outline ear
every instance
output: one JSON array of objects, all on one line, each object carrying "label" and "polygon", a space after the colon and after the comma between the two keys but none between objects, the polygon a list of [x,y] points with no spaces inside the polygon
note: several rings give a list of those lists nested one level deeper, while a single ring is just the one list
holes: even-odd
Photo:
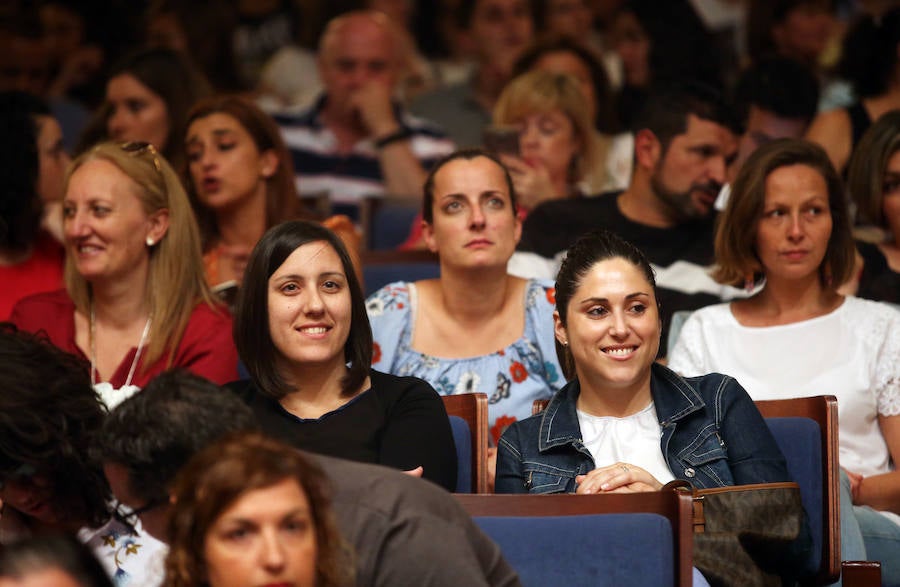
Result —
[{"label": "ear", "polygon": [[421,222],[422,237],[429,251],[436,253],[438,252],[437,244],[434,233],[433,225],[427,222],[423,219]]},{"label": "ear", "polygon": [[169,225],[169,211],[167,208],[163,208],[156,211],[149,216],[148,221],[149,230],[146,235],[147,239],[151,239],[155,243],[159,243],[167,232]]},{"label": "ear", "polygon": [[273,149],[264,150],[260,155],[260,164],[259,169],[261,177],[268,179],[272,177],[279,168],[279,160]]},{"label": "ear", "polygon": [[653,132],[648,129],[641,129],[635,135],[635,147],[635,162],[641,167],[648,170],[654,169],[662,156],[662,147],[660,141]]},{"label": "ear", "polygon": [[554,310],[553,314],[554,328],[554,332],[556,340],[563,346],[568,346],[568,337],[566,329],[562,322],[558,311]]}]

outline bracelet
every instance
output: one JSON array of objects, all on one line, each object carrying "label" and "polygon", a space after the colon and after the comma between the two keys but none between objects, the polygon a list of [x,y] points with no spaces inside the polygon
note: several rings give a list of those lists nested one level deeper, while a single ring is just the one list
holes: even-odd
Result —
[{"label": "bracelet", "polygon": [[411,137],[413,133],[410,129],[401,127],[401,128],[394,132],[380,138],[375,139],[373,142],[376,149],[381,149],[391,144]]}]

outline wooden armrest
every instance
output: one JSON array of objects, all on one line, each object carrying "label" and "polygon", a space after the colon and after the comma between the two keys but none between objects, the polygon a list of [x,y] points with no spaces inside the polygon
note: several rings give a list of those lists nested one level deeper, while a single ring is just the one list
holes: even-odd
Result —
[{"label": "wooden armrest", "polygon": [[841,579],[844,587],[858,587],[877,586],[881,585],[881,566],[879,561],[843,561],[841,567]]}]

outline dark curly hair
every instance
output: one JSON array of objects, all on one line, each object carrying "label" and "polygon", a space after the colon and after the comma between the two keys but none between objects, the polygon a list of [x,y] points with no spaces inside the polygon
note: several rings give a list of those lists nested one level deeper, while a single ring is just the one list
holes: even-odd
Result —
[{"label": "dark curly hair", "polygon": [[17,329],[10,323],[0,323],[0,408],[0,479],[4,479],[24,465],[50,480],[53,493],[53,507],[60,517],[83,525],[100,526],[110,517],[111,511],[108,505],[111,493],[100,463],[91,455],[90,449],[103,422],[106,410],[92,388],[87,364],[82,360],[59,349],[43,338]]}]

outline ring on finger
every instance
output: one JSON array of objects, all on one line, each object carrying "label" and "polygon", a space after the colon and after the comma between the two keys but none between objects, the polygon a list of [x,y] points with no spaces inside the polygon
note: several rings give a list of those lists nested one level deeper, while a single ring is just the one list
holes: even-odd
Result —
[{"label": "ring on finger", "polygon": [[620,465],[624,473],[628,473],[629,471],[629,469],[627,465],[624,464]]}]

